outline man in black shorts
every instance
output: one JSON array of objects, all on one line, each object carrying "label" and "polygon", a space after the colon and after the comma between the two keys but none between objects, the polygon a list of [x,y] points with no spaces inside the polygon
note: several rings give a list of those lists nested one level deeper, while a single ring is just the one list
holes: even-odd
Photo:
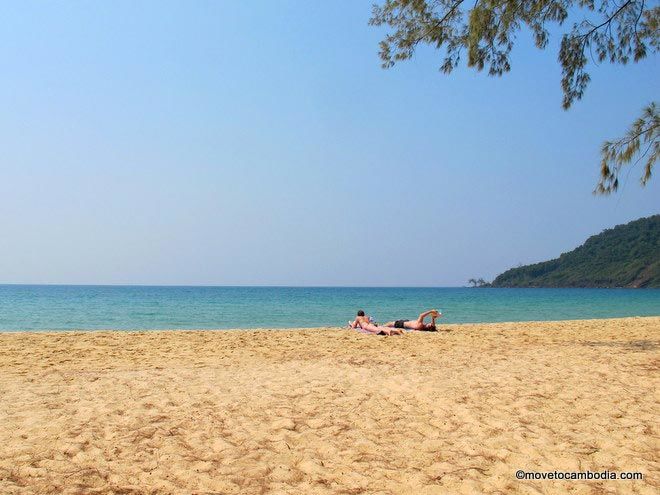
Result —
[{"label": "man in black shorts", "polygon": [[[442,317],[442,313],[435,309],[421,313],[416,320],[399,320],[388,322],[383,325],[387,327],[423,331],[437,331],[436,324],[436,318]],[[431,316],[431,323],[425,324],[424,320],[427,316]]]}]

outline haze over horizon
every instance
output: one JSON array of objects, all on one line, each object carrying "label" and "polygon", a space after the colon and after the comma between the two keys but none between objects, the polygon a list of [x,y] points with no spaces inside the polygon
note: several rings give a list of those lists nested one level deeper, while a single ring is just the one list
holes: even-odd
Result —
[{"label": "haze over horizon", "polygon": [[609,197],[594,196],[601,142],[621,135],[645,104],[655,99],[660,72],[656,56],[630,66],[590,66],[592,80],[583,100],[562,111],[556,34],[544,52],[533,47],[522,33],[513,55],[513,71],[499,79],[463,67],[448,77],[439,72],[440,54],[427,49],[391,70],[381,70],[377,47],[384,31],[368,26],[372,1],[309,4],[298,1],[250,3],[184,2],[42,3],[30,1],[0,6],[5,28],[0,36],[0,55],[4,69],[0,85],[0,145],[4,151],[0,163],[0,283],[55,284],[363,286],[463,286],[471,276],[490,280],[510,267],[558,257],[606,228],[660,212],[660,181],[656,175],[645,189],[638,186],[640,166],[624,171],[622,191]]}]

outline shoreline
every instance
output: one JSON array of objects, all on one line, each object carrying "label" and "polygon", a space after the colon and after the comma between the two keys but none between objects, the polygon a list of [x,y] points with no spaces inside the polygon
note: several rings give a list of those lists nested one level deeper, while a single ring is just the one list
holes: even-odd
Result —
[{"label": "shoreline", "polygon": [[[51,334],[55,335],[70,334],[113,333],[132,333],[207,332],[265,332],[310,331],[326,331],[349,330],[346,326],[342,327],[336,326],[300,327],[269,327],[241,328],[237,327],[231,328],[171,328],[141,329],[137,328],[121,329],[116,328],[92,329],[79,328],[75,329],[48,329],[38,330],[32,329],[0,330],[0,337],[4,334]],[[442,333],[444,328],[450,329],[463,327],[509,325],[527,325],[580,322],[617,321],[644,319],[659,319],[660,315],[647,315],[643,316],[608,317],[598,318],[543,320],[534,320],[491,322],[438,323],[438,333]],[[406,334],[412,333],[406,330]]]},{"label": "shoreline", "polygon": [[[9,494],[156,493],[297,494],[383,493],[458,494],[487,493],[658,493],[660,474],[657,459],[660,374],[660,317],[595,320],[443,325],[441,332],[412,332],[402,337],[379,338],[339,328],[315,329],[214,331],[175,330],[165,331],[9,332],[0,337],[0,492]],[[514,473],[520,469],[531,472],[640,472],[644,479],[585,481],[517,480]]]}]

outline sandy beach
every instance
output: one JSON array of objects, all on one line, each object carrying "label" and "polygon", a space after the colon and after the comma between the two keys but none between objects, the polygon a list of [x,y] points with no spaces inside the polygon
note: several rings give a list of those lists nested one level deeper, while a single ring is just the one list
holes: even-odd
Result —
[{"label": "sandy beach", "polygon": [[[660,488],[658,422],[659,415],[660,317],[601,320],[499,324],[443,325],[438,333],[413,333],[400,337],[377,337],[339,329],[310,330],[17,333],[0,333],[0,494],[157,494],[260,494],[267,493],[314,494],[569,493],[582,494],[623,493],[656,494]],[[568,481],[516,479],[516,470],[543,472],[641,472],[643,480]]]}]

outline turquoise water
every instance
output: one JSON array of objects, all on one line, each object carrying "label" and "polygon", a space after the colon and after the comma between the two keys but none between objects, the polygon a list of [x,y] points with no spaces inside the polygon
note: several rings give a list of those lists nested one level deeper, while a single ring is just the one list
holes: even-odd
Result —
[{"label": "turquoise water", "polygon": [[375,288],[201,287],[109,286],[56,286],[0,285],[0,331],[21,330],[122,329],[188,329],[267,328],[341,326],[354,317],[357,310],[361,308],[381,322],[401,318],[415,318],[420,311],[430,308],[439,308],[446,315],[441,321],[448,323],[578,319],[632,316],[660,316],[660,290],[608,289],[479,289],[457,288]]}]

